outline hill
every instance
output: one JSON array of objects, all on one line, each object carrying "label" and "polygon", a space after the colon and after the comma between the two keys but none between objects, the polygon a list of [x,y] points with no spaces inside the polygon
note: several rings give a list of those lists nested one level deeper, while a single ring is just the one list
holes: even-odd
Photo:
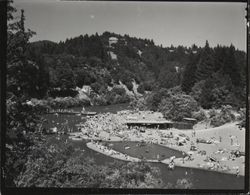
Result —
[{"label": "hill", "polygon": [[[41,97],[48,95],[53,97],[58,96],[74,96],[78,93],[75,91],[76,87],[90,86],[93,91],[92,96],[98,99],[105,104],[109,104],[127,101],[132,98],[123,97],[126,94],[131,96],[128,90],[135,94],[143,94],[149,91],[157,91],[162,88],[167,89],[180,86],[185,93],[189,94],[193,92],[193,96],[205,107],[211,107],[214,103],[213,97],[205,98],[213,89],[221,89],[216,96],[222,96],[228,100],[228,104],[235,103],[235,99],[243,98],[244,94],[238,93],[245,90],[245,73],[246,65],[245,61],[246,55],[244,52],[236,50],[232,44],[230,47],[218,46],[212,49],[207,41],[203,48],[194,45],[191,47],[185,47],[181,46],[175,47],[164,47],[155,45],[153,40],[136,38],[128,35],[121,35],[109,32],[105,32],[101,35],[82,35],[57,43],[46,41],[42,41],[30,43],[27,52],[29,58],[37,63],[40,69],[41,78],[47,78],[47,82],[38,82],[40,86],[36,96]],[[231,90],[235,91],[233,95],[229,91]],[[121,95],[118,99],[117,95]]]}]

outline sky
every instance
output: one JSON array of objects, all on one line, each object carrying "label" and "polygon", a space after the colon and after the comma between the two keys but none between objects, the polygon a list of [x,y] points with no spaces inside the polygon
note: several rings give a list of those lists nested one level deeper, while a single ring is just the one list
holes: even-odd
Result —
[{"label": "sky", "polygon": [[127,34],[134,37],[153,39],[156,45],[161,45],[166,48],[172,44],[175,46],[181,45],[190,47],[193,43],[199,46],[204,46],[207,39],[211,47],[218,45],[230,45],[231,43],[238,49],[246,51],[246,28],[245,11],[246,3],[198,2],[118,2],[112,1],[108,2],[102,1],[70,1],[48,0],[14,0],[14,6],[19,10],[24,8],[26,20],[26,27],[36,32],[36,35],[30,41],[47,40],[57,42],[66,40],[66,38],[72,38],[76,36],[87,34],[101,34],[106,31],[114,32],[122,35]]}]

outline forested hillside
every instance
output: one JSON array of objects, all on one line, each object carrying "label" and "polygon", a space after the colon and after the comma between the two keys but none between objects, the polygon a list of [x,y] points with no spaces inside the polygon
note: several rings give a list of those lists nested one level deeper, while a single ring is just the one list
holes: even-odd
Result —
[{"label": "forested hillside", "polygon": [[[182,91],[190,95],[204,108],[218,107],[224,104],[240,107],[244,104],[245,100],[246,84],[246,53],[238,50],[232,45],[228,47],[218,45],[214,48],[210,47],[207,41],[202,48],[195,45],[191,47],[185,47],[181,46],[175,47],[171,46],[165,48],[154,44],[153,40],[135,38],[128,35],[123,36],[113,33],[105,32],[101,35],[82,35],[57,43],[46,41],[33,42],[28,46],[27,54],[31,60],[36,62],[39,68],[37,80],[32,83],[33,85],[31,92],[34,97],[42,98],[46,96],[75,96],[77,92],[73,90],[77,87],[90,86],[94,92],[92,97],[99,98],[99,104],[109,104],[129,101],[132,98],[124,97],[126,91],[113,86],[121,83],[126,85],[127,89],[133,92],[135,82],[138,86],[137,90],[141,95],[148,91],[152,91],[158,93],[160,89],[167,89],[180,86]],[[117,93],[121,95],[119,101],[115,100]]]}]

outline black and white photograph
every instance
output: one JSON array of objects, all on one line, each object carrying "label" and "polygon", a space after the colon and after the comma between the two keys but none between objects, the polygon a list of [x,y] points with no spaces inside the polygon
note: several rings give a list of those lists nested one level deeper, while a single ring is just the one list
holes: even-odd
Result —
[{"label": "black and white photograph", "polygon": [[248,155],[246,149],[247,107],[247,2],[226,2],[108,1],[35,0],[8,0],[7,5],[6,92],[6,127],[4,145],[3,185],[8,188],[107,189],[127,189],[138,190],[142,189],[187,190],[245,190],[246,186]]}]

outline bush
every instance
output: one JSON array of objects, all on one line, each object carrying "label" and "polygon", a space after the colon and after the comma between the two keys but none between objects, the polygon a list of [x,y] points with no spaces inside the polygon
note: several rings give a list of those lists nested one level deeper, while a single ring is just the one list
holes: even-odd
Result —
[{"label": "bush", "polygon": [[180,189],[190,189],[194,186],[193,185],[188,179],[182,178],[184,179],[178,179],[176,183],[175,188]]},{"label": "bush", "polygon": [[154,84],[147,82],[145,84],[144,82],[144,87],[145,91],[152,91],[153,90],[153,86],[152,85]]},{"label": "bush", "polygon": [[128,90],[132,91],[133,90],[133,86],[132,82],[128,81],[126,82],[125,83],[126,87],[127,85]]},{"label": "bush", "polygon": [[170,94],[169,97],[164,98],[161,102],[159,106],[159,110],[163,113],[164,117],[170,119],[174,120],[179,121],[186,117],[192,117],[192,112],[197,111],[198,109],[198,105],[196,101],[191,96],[183,94]]},{"label": "bush", "polygon": [[115,87],[111,90],[111,94],[113,91],[114,93],[119,95],[122,96],[126,94],[126,92],[124,88],[120,87]]},{"label": "bush", "polygon": [[207,119],[206,113],[205,113],[204,109],[201,108],[199,111],[193,112],[192,113],[192,118],[194,118],[198,121],[202,121],[206,119]]},{"label": "bush", "polygon": [[211,123],[210,123],[213,127],[217,127],[225,124],[231,122],[235,121],[236,118],[234,114],[233,113],[232,107],[228,105],[226,106],[222,106],[222,107],[221,111],[217,114],[217,112],[214,116],[214,113],[212,113],[213,115],[210,116],[211,120]]},{"label": "bush", "polygon": [[126,93],[124,88],[113,88],[110,92],[106,94],[105,98],[107,102],[107,104],[113,104],[126,103],[130,101],[130,98]]},{"label": "bush", "polygon": [[144,94],[145,90],[144,85],[142,84],[140,84],[137,89],[137,92],[141,94]]},{"label": "bush", "polygon": [[239,111],[238,115],[239,113],[239,116],[235,119],[242,121],[242,120],[246,120],[246,108],[241,108]]},{"label": "bush", "polygon": [[196,83],[195,84],[192,88],[192,90],[190,94],[197,102],[199,102],[202,94],[202,90],[205,84],[205,81],[203,80],[201,81],[200,81]]},{"label": "bush", "polygon": [[74,97],[76,98],[69,97],[65,97],[63,98],[54,98],[56,99],[48,98],[47,101],[47,105],[54,109],[60,108],[64,108],[79,107],[88,105],[91,103],[87,100],[78,98]]},{"label": "bush", "polygon": [[102,86],[99,82],[95,82],[95,83],[90,84],[90,87],[95,91],[93,92],[99,93],[100,90]]},{"label": "bush", "polygon": [[66,97],[71,96],[69,97],[74,97],[79,93],[75,90],[71,89],[67,89],[61,90],[60,90],[55,89],[51,90],[48,92],[49,96],[54,97],[52,98],[61,97]]},{"label": "bush", "polygon": [[97,96],[93,97],[93,99],[92,100],[94,105],[99,105],[97,106],[102,105],[107,105],[107,101],[105,97],[106,96],[104,96],[100,95],[102,96]]},{"label": "bush", "polygon": [[130,102],[130,107],[133,109],[146,110],[147,108],[147,106],[144,98],[143,97],[138,99],[132,99],[134,100]]},{"label": "bush", "polygon": [[208,113],[210,119],[211,118],[212,118],[220,114],[218,113],[221,111],[214,109],[216,108],[211,108],[213,109],[210,109]]},{"label": "bush", "polygon": [[165,89],[162,88],[162,89],[155,91],[151,93],[147,96],[145,98],[146,103],[149,109],[154,111],[158,110],[159,104],[161,103],[162,99],[163,99],[168,96],[170,96],[169,90]]}]

